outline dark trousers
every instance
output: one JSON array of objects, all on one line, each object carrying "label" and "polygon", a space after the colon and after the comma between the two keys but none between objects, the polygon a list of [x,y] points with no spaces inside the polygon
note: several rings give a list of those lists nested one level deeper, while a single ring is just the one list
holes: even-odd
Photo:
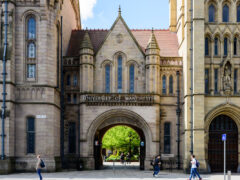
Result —
[{"label": "dark trousers", "polygon": [[40,180],[42,180],[41,171],[41,169],[37,169],[37,173],[39,176]]},{"label": "dark trousers", "polygon": [[157,175],[160,171],[160,169],[159,165],[155,165],[154,167],[154,171],[153,175]]}]

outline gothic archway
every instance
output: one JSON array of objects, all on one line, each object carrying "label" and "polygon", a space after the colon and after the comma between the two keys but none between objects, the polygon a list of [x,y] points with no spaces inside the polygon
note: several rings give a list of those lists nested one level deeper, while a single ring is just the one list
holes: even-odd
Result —
[{"label": "gothic archway", "polygon": [[[95,146],[96,135],[100,133],[102,134],[103,133],[111,127],[118,125],[125,125],[130,127],[137,131],[141,138],[144,142],[145,150],[144,148],[144,153],[143,162],[148,161],[150,161],[151,157],[150,153],[152,138],[152,134],[151,129],[145,120],[140,116],[134,112],[129,110],[123,109],[113,109],[102,114],[95,119],[91,124],[91,125],[88,130],[87,137],[88,144],[89,148],[89,157],[94,157],[94,152],[96,149],[94,150]],[[140,169],[144,169],[144,167],[148,164],[144,163],[139,165],[141,166],[145,166]],[[102,135],[98,136],[98,137],[102,138]]]},{"label": "gothic archway", "polygon": [[237,125],[232,118],[226,115],[220,115],[216,117],[215,117],[211,123],[209,127],[209,131],[208,152],[208,157],[209,165],[211,169],[212,172],[222,172],[223,170],[223,158],[224,154],[223,147],[223,143],[221,138],[222,134],[227,134],[226,148],[227,164],[226,166],[227,170],[231,170],[233,172],[237,172],[238,166],[238,129]]}]

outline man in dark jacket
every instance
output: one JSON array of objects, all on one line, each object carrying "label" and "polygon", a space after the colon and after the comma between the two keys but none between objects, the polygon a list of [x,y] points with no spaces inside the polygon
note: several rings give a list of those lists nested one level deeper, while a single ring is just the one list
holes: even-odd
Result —
[{"label": "man in dark jacket", "polygon": [[155,158],[154,162],[154,166],[152,167],[154,167],[154,171],[153,176],[156,177],[157,177],[159,172],[160,172],[160,166],[161,164],[160,159],[160,155],[159,155]]}]

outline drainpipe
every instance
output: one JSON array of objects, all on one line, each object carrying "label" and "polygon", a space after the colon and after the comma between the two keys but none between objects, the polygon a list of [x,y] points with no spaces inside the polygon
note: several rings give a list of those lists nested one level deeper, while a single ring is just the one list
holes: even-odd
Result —
[{"label": "drainpipe", "polygon": [[190,27],[191,35],[191,43],[190,47],[191,57],[191,63],[190,67],[191,75],[191,89],[190,87],[191,93],[191,108],[190,106],[191,112],[191,134],[190,136],[191,140],[191,144],[190,153],[192,154],[194,153],[193,148],[193,0],[191,0],[191,7],[190,11],[191,15],[191,29]]},{"label": "drainpipe", "polygon": [[1,160],[4,160],[5,158],[5,151],[4,153],[5,148],[5,144],[4,140],[5,136],[5,125],[6,103],[6,94],[7,96],[6,89],[6,74],[7,76],[6,69],[6,63],[7,47],[7,43],[8,23],[8,2],[9,1],[5,0],[4,4],[5,6],[4,17],[5,15],[4,30],[5,28],[4,35],[4,44],[3,61],[3,74],[2,72],[3,78],[3,94],[2,92],[3,97],[2,112],[1,116],[2,120],[2,135],[1,133],[2,139],[2,151]]},{"label": "drainpipe", "polygon": [[64,161],[64,107],[65,109],[64,104],[64,78],[63,61],[63,52],[62,52],[63,50],[62,45],[63,41],[62,37],[63,25],[63,18],[61,15],[61,86],[60,101],[61,107],[60,124],[60,146],[61,162],[62,168],[66,167],[65,166]]},{"label": "drainpipe", "polygon": [[181,168],[180,155],[180,117],[181,113],[180,104],[180,86],[179,88],[180,83],[179,76],[180,76],[180,72],[178,70],[177,73],[177,107],[176,111],[177,117],[177,165],[179,170]]}]

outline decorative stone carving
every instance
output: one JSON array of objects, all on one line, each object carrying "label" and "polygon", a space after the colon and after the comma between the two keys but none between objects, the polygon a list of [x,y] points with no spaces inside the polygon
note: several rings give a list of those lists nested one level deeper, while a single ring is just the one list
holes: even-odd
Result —
[{"label": "decorative stone carving", "polygon": [[232,73],[231,68],[231,64],[229,62],[225,65],[224,69],[223,84],[224,88],[224,92],[227,93],[231,91],[232,87],[232,79],[231,75],[232,77],[231,73],[232,75],[231,71]]},{"label": "decorative stone carving", "polygon": [[116,37],[117,44],[118,42],[120,45],[123,41],[123,35],[122,34],[118,34]]}]

